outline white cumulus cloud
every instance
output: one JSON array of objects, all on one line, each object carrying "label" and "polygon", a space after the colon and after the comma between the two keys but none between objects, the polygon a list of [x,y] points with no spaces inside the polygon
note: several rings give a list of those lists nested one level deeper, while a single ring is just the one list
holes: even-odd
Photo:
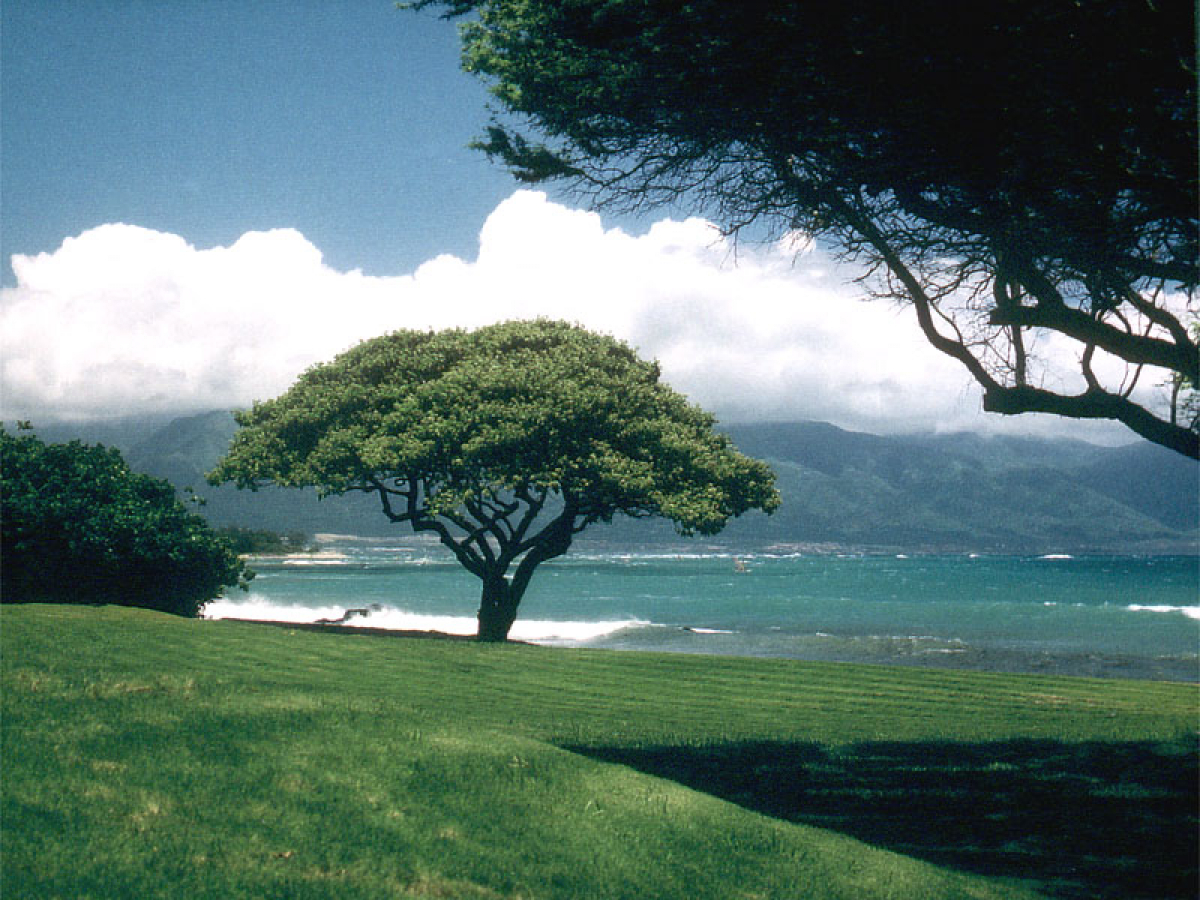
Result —
[{"label": "white cumulus cloud", "polygon": [[550,202],[543,194],[521,190],[499,205],[482,227],[477,259],[437,256],[406,276],[374,277],[331,269],[304,235],[288,229],[248,233],[231,246],[198,250],[179,237],[124,224],[104,225],[68,239],[56,251],[11,259],[17,284],[0,295],[3,418],[87,418],[131,413],[242,407],[285,390],[300,372],[364,339],[398,328],[470,327],[508,319],[541,316],[570,320],[629,341],[644,357],[660,359],[666,381],[727,421],[812,418],[873,431],[979,428],[1080,432],[1051,419],[1000,420],[980,414],[978,394],[961,368],[926,345],[908,310],[861,300],[828,259],[798,235],[775,247],[732,249],[708,222],[663,220],[639,236],[605,226],[600,216]]}]

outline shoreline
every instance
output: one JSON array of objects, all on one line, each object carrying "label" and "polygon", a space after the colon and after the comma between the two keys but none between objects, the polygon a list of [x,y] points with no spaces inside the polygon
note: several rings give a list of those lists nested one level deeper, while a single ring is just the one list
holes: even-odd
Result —
[{"label": "shoreline", "polygon": [[[474,636],[429,630],[406,630],[316,622],[291,622],[287,621],[230,617],[216,619],[202,619],[202,621],[221,622],[232,622],[308,631],[344,634],[363,634],[375,636],[408,638],[475,643]],[[515,640],[508,643],[523,643]]]},{"label": "shoreline", "polygon": [[[775,655],[720,652],[712,649],[692,650],[655,647],[609,646],[590,644],[568,647],[562,645],[510,639],[508,644],[526,647],[546,647],[550,649],[595,650],[624,653],[659,653],[663,654],[725,656],[736,658],[928,669],[932,671],[966,671],[982,673],[1026,675],[1184,684],[1200,685],[1200,661],[1158,660],[1133,656],[1095,653],[1052,654],[1038,655],[1020,651],[974,650],[972,660],[953,654],[934,654],[918,657],[889,654],[871,658],[842,654]],[[328,623],[286,621],[229,617],[204,621],[222,621],[324,633],[478,644],[474,636],[433,630],[395,629]]]}]

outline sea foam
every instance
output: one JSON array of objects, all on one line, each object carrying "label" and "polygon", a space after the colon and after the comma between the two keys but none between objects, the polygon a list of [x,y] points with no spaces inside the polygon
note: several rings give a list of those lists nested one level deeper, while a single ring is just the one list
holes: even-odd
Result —
[{"label": "sea foam", "polygon": [[[431,631],[460,635],[475,635],[478,625],[475,616],[458,616],[418,613],[394,607],[380,606],[369,607],[346,618],[349,610],[340,606],[313,607],[275,604],[260,595],[251,594],[248,599],[239,601],[224,599],[214,601],[205,606],[203,616],[208,619],[239,619],[297,623],[335,622],[350,627],[364,627],[400,631]],[[628,628],[648,626],[650,622],[634,618],[599,621],[560,621],[517,618],[509,634],[510,639],[538,643],[567,644],[594,640]]]},{"label": "sea foam", "polygon": [[282,605],[274,603],[260,595],[251,592],[248,598],[239,600],[221,599],[211,601],[205,605],[202,611],[202,617],[208,619],[242,619],[284,622],[307,623],[315,622],[321,619],[338,619],[346,612],[343,606],[326,606],[316,607],[297,605]]},{"label": "sea foam", "polygon": [[1200,606],[1145,605],[1132,604],[1126,607],[1129,611],[1136,611],[1166,613],[1181,613],[1189,618],[1200,620]]}]

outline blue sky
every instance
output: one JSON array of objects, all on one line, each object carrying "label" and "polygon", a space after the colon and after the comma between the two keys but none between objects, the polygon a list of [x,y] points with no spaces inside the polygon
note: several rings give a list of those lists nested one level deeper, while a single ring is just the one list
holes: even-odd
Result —
[{"label": "blue sky", "polygon": [[[871,432],[966,430],[1068,435],[1106,441],[1129,439],[1120,428],[1041,417],[1002,418],[981,414],[979,392],[960,368],[925,344],[908,310],[864,300],[853,276],[800,234],[773,245],[731,247],[707,222],[665,212],[622,221],[581,210],[566,193],[522,191],[506,172],[467,146],[488,122],[486,86],[460,71],[457,26],[431,15],[397,11],[390,0],[338,2],[255,0],[4,0],[0,5],[0,281],[0,418],[75,419],[241,407],[283,391],[302,370],[372,336],[398,328],[470,327],[510,318],[544,316],[566,319],[615,335],[661,363],[666,380],[725,421],[816,419]],[[1046,384],[1058,385],[1074,351],[1045,342]]]},{"label": "blue sky", "polygon": [[[53,250],[67,237],[104,222],[129,222],[182,235],[200,247],[229,243],[248,230],[295,227],[321,248],[330,265],[375,274],[404,271],[440,252],[471,253],[483,218],[514,188],[508,175],[466,147],[486,119],[486,87],[459,70],[456,26],[432,15],[398,12],[388,0],[271,2],[112,0],[6,0],[0,7],[3,28],[2,237],[5,255]],[[5,285],[14,280],[6,263]]]}]

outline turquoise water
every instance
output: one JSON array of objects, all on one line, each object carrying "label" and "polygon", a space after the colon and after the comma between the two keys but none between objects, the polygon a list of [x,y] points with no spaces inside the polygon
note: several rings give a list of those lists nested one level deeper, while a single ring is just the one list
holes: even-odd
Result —
[{"label": "turquoise water", "polygon": [[[541,566],[534,578],[511,637],[554,645],[758,656],[1200,681],[1200,567],[1192,557],[998,557],[660,552],[624,553],[582,551]],[[347,625],[473,633],[479,583],[438,547],[352,543],[328,546],[317,556],[251,563],[258,573],[249,592],[209,606],[210,616],[300,621],[339,620],[349,608],[365,610]]]}]

